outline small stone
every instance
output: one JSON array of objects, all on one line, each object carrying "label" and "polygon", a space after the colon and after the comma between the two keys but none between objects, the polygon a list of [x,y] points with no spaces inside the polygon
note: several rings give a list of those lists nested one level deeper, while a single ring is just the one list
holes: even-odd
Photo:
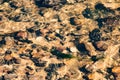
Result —
[{"label": "small stone", "polygon": [[2,45],[6,44],[6,42],[4,38],[3,37],[1,41],[0,39],[0,46],[4,46]]},{"label": "small stone", "polygon": [[71,18],[70,19],[70,24],[75,25],[80,25],[81,23],[80,19],[73,17]]},{"label": "small stone", "polygon": [[77,48],[74,46],[70,48],[70,51],[73,52],[79,52]]},{"label": "small stone", "polygon": [[116,66],[118,67],[114,67],[112,70],[113,73],[120,73],[120,66]]},{"label": "small stone", "polygon": [[59,34],[60,32],[59,28],[58,30],[57,28],[55,32]]},{"label": "small stone", "polygon": [[27,32],[23,31],[19,31],[21,32],[18,32],[17,36],[22,38],[25,39],[27,38]]},{"label": "small stone", "polygon": [[41,34],[40,30],[36,30],[35,32],[36,36],[41,36]]},{"label": "small stone", "polygon": [[42,44],[43,42],[46,43],[47,41],[45,38],[40,36],[41,37],[37,37],[35,41],[37,43]]},{"label": "small stone", "polygon": [[98,2],[95,6],[95,9],[102,10],[107,8],[103,5],[105,4],[99,3]]},{"label": "small stone", "polygon": [[116,66],[118,67],[114,67],[112,70],[113,74],[114,72],[116,76],[116,80],[120,80],[120,66]]},{"label": "small stone", "polygon": [[[105,77],[104,75],[97,72],[95,72],[88,75],[89,80],[105,80],[104,76]],[[96,76],[97,76],[97,77],[96,78]]]},{"label": "small stone", "polygon": [[99,29],[95,28],[97,29],[95,29],[89,33],[89,38],[90,38],[92,42],[96,42],[101,40],[101,35],[102,35]]},{"label": "small stone", "polygon": [[92,11],[90,8],[86,8],[82,13],[82,14],[85,18],[89,18],[92,19],[93,18]]},{"label": "small stone", "polygon": [[99,41],[95,43],[96,50],[97,49],[101,51],[105,51],[108,47],[107,43],[103,41]]}]

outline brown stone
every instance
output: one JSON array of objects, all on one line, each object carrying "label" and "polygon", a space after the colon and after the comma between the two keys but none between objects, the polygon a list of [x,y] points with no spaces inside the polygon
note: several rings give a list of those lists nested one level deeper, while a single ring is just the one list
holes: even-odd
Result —
[{"label": "brown stone", "polygon": [[23,38],[23,39],[27,38],[27,32],[23,31],[19,31],[21,32],[18,32],[17,36]]},{"label": "brown stone", "polygon": [[95,43],[95,47],[99,50],[101,51],[105,51],[108,47],[109,46],[105,43],[107,42],[101,41],[99,41]]},{"label": "brown stone", "polygon": [[112,70],[113,73],[120,73],[120,66],[116,67],[115,66]]}]

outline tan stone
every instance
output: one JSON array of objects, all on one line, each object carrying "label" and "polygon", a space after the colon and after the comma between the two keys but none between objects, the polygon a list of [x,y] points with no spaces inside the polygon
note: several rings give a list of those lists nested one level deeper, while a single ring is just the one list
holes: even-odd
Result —
[{"label": "tan stone", "polygon": [[118,67],[114,67],[112,70],[112,72],[117,73],[119,73],[120,75],[120,66],[116,66]]}]

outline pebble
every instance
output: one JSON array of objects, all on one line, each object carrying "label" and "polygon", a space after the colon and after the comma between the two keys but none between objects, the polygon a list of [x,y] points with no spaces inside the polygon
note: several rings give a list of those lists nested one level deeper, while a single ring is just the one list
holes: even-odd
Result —
[{"label": "pebble", "polygon": [[95,47],[99,50],[101,51],[105,51],[108,47],[107,43],[103,41],[99,41],[95,43]]},{"label": "pebble", "polygon": [[27,32],[23,31],[19,31],[21,32],[18,32],[17,36],[23,38],[23,39],[27,38]]},{"label": "pebble", "polygon": [[[101,74],[97,72],[95,72],[88,75],[89,80],[105,80],[104,75]],[[96,76],[97,76],[97,77],[96,78]]]},{"label": "pebble", "polygon": [[70,51],[73,52],[79,52],[77,48],[74,46],[72,47],[70,47]]},{"label": "pebble", "polygon": [[70,24],[75,25],[80,25],[81,23],[80,19],[76,18],[77,17],[73,17],[71,18],[70,19]]},{"label": "pebble", "polygon": [[120,73],[120,66],[116,66],[118,67],[114,67],[112,70],[113,73]]},{"label": "pebble", "polygon": [[113,74],[114,72],[116,76],[116,80],[120,80],[120,66],[117,66],[113,68],[112,70]]}]

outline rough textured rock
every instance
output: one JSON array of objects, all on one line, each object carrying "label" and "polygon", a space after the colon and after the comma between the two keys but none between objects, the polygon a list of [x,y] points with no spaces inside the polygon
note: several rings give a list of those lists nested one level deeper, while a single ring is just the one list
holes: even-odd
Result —
[{"label": "rough textured rock", "polygon": [[120,4],[119,0],[0,0],[0,80],[99,80],[120,80],[120,73],[119,69],[120,63],[120,15]]}]

